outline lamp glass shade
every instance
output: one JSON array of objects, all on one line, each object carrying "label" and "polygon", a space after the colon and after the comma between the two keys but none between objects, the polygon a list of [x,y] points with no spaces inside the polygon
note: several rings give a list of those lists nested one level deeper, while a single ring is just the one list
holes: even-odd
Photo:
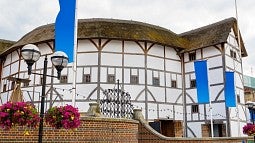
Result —
[{"label": "lamp glass shade", "polygon": [[67,66],[68,62],[68,57],[65,53],[61,51],[56,51],[58,52],[55,52],[51,58],[52,63],[56,68],[60,67],[63,68]]},{"label": "lamp glass shade", "polygon": [[24,60],[27,62],[29,61],[30,62],[35,62],[40,59],[41,54],[38,47],[37,46],[32,44],[27,44],[29,45],[25,45],[21,50],[21,54]]}]

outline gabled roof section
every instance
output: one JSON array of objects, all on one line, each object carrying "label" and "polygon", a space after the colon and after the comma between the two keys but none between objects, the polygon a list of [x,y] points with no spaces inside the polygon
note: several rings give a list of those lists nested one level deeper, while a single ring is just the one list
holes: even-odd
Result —
[{"label": "gabled roof section", "polygon": [[0,53],[6,49],[12,46],[12,45],[16,42],[7,40],[1,39],[0,39]]},{"label": "gabled roof section", "polygon": [[[223,20],[213,24],[196,29],[183,33],[179,34],[179,36],[188,40],[189,40],[189,45],[187,49],[184,50],[187,51],[205,47],[227,42],[227,39],[230,34],[232,27],[237,38],[238,37],[237,27],[237,23],[235,18],[229,18],[224,20]],[[242,55],[243,57],[247,56],[247,53],[245,47],[243,43],[242,37],[240,35],[241,39],[241,47]]]}]

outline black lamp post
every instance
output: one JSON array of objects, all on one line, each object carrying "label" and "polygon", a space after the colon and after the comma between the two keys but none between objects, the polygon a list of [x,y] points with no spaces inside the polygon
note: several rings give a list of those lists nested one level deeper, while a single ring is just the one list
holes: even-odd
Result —
[{"label": "black lamp post", "polygon": [[[255,107],[255,103],[250,101],[247,101],[245,105],[246,105],[250,112],[251,116],[251,121],[253,124],[254,126],[254,119]],[[254,137],[254,143],[255,141],[255,135]]]},{"label": "black lamp post", "polygon": [[67,66],[68,60],[68,59],[67,55],[63,52],[59,51],[55,52],[51,58],[52,63],[56,69],[58,74],[57,76],[47,75],[47,62],[48,64],[47,55],[46,54],[44,61],[43,74],[37,73],[32,73],[32,65],[40,58],[41,54],[37,46],[36,46],[32,44],[27,44],[29,45],[25,45],[21,50],[21,54],[23,58],[26,62],[28,66],[28,73],[29,75],[34,74],[41,75],[43,76],[42,85],[41,107],[40,110],[40,120],[38,138],[38,143],[42,143],[43,129],[44,108],[45,100],[45,96],[46,78],[47,76],[54,77],[60,79],[62,69]]}]

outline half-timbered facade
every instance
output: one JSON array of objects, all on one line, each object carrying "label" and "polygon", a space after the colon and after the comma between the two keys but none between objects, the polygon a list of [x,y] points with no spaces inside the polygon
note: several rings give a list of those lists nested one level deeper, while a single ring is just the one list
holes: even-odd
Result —
[{"label": "half-timbered facade", "polygon": [[[78,26],[77,62],[76,105],[81,112],[86,112],[90,102],[96,102],[103,98],[103,90],[116,87],[116,80],[120,81],[122,89],[130,93],[132,102],[135,108],[141,108],[147,120],[152,122],[156,119],[172,120],[183,120],[184,132],[190,137],[196,137],[209,136],[209,118],[210,120],[209,108],[207,104],[197,104],[196,93],[195,77],[193,64],[195,60],[204,59],[208,59],[210,81],[211,99],[213,106],[213,114],[215,134],[218,136],[237,136],[241,131],[236,130],[246,122],[246,112],[244,107],[242,65],[242,57],[247,56],[242,40],[239,49],[237,38],[237,32],[236,21],[233,17],[220,22],[187,32],[178,35],[166,29],[160,27],[138,22],[121,20],[105,19],[96,19],[80,20]],[[32,80],[28,83],[22,84],[23,95],[26,101],[32,101],[39,109],[41,90],[41,83],[42,77],[38,75],[27,75],[27,66],[20,53],[21,48],[25,45],[31,43],[37,45],[43,55],[33,67],[33,72],[42,73],[44,56],[50,57],[54,50],[54,24],[42,26],[37,28],[27,34],[11,46],[4,47],[1,57],[2,64],[1,87],[1,92],[0,99],[2,104],[8,101],[14,87],[15,82],[8,80],[9,76]],[[62,71],[60,80],[55,79],[48,77],[46,88],[46,108],[67,104],[71,104],[72,96],[72,87],[73,75],[72,64],[70,64]],[[236,94],[238,98],[238,108],[226,108],[224,97],[224,71],[235,71]],[[48,66],[48,74],[53,75],[57,73],[49,61]]]}]

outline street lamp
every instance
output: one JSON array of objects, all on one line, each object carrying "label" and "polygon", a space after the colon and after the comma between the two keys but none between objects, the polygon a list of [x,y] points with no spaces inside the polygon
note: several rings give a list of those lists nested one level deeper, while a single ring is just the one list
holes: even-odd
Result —
[{"label": "street lamp", "polygon": [[42,85],[41,107],[40,110],[40,120],[38,138],[38,143],[42,143],[43,129],[43,124],[44,110],[45,96],[46,78],[47,76],[54,77],[60,79],[62,69],[67,66],[68,60],[68,59],[67,55],[63,52],[59,51],[55,52],[51,58],[52,63],[56,69],[58,74],[57,76],[47,75],[47,65],[48,61],[47,59],[47,55],[45,55],[44,63],[43,74],[37,73],[32,73],[32,67],[35,62],[40,59],[41,54],[38,47],[32,44],[27,44],[29,45],[25,45],[21,50],[21,54],[28,66],[28,75],[34,74],[43,76]]},{"label": "street lamp", "polygon": [[[255,103],[250,101],[247,101],[245,105],[246,105],[250,112],[251,116],[251,120],[254,126],[254,119],[255,107]],[[254,137],[254,143],[255,141],[255,135]]]}]

